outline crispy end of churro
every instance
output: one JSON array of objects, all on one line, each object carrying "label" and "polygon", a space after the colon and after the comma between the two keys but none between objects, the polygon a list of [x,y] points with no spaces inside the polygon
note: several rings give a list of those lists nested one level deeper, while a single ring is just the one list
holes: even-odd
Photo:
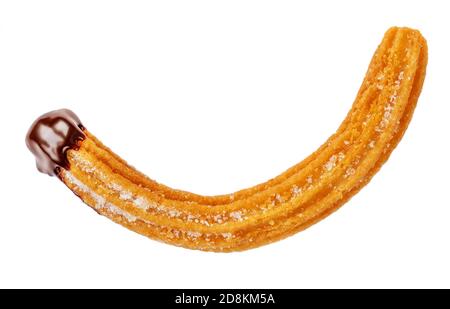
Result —
[{"label": "crispy end of churro", "polygon": [[88,205],[103,215],[131,230],[159,241],[186,248],[221,252],[238,251],[258,247],[286,237],[304,229],[321,220],[340,207],[362,188],[382,166],[401,139],[409,124],[424,82],[428,54],[426,41],[417,30],[395,27],[388,30],[374,55],[351,109],[337,131],[317,150],[301,162],[269,181],[234,193],[215,196],[205,196],[175,189],[158,183],[136,170],[115,154],[82,126],[78,118],[69,111],[58,111],[47,114],[37,120],[29,131],[27,144],[37,158],[38,168],[48,174],[58,174],[61,180]]}]

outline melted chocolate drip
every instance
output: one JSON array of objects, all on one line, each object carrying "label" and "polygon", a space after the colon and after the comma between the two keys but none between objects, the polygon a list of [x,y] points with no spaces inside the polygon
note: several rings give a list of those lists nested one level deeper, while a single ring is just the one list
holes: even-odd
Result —
[{"label": "melted chocolate drip", "polygon": [[66,154],[67,150],[72,149],[78,149],[80,142],[86,138],[83,125],[75,113],[67,109],[62,109],[47,113],[41,116],[33,123],[28,132],[26,138],[26,143],[29,149],[34,155],[36,159],[36,165],[38,170],[51,176],[58,175],[60,168],[69,169],[69,163]]}]

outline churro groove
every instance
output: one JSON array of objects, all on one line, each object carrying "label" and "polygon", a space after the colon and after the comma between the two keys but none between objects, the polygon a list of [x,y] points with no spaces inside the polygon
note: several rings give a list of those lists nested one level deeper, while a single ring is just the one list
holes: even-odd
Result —
[{"label": "churro groove", "polygon": [[267,244],[286,237],[307,228],[336,210],[367,184],[387,159],[402,137],[410,121],[424,81],[427,59],[427,46],[425,40],[417,30],[393,27],[387,31],[370,64],[364,80],[349,113],[336,132],[326,142],[307,158],[270,181],[230,194],[214,196],[205,196],[174,189],[158,183],[133,168],[103,144],[83,126],[76,115],[67,110],[54,111],[40,117],[30,129],[27,140],[28,146],[36,156],[39,169],[47,174],[55,174],[77,195],[88,205],[101,214],[131,230],[154,239],[185,248],[222,252],[245,250]]}]

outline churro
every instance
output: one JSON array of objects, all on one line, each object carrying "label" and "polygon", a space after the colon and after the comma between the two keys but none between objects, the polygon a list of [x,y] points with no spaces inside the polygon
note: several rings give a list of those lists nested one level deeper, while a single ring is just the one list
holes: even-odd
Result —
[{"label": "churro", "polygon": [[60,110],[48,113],[37,119],[28,132],[27,145],[35,155],[38,169],[50,175],[56,175],[77,195],[88,205],[101,214],[131,230],[159,241],[186,248],[220,252],[240,251],[265,245],[303,230],[334,212],[362,188],[382,166],[402,137],[409,124],[424,82],[427,60],[427,43],[417,30],[393,27],[387,31],[376,51],[351,109],[337,131],[326,142],[307,158],[270,181],[234,193],[215,196],[205,196],[171,188],[158,183],[136,170],[105,146],[82,125],[78,117],[70,110]]}]

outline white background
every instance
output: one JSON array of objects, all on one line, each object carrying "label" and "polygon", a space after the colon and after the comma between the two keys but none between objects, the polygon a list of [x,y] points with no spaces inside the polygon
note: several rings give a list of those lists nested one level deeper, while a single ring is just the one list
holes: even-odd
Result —
[{"label": "white background", "polygon": [[[450,169],[449,122],[450,21],[445,1],[174,1],[0,1],[0,96],[1,116],[0,287],[145,288],[362,288],[450,287],[450,205],[448,194]],[[29,125],[41,113],[64,107],[75,110],[88,129],[124,158],[154,179],[174,187],[205,194],[227,193],[267,180],[299,161],[321,144],[338,126],[350,107],[375,49],[387,28],[394,25],[419,28],[429,42],[430,56],[425,86],[409,130],[387,163],[372,182],[339,211],[306,231],[274,244],[242,253],[220,254],[192,251],[155,242],[127,230],[96,214],[55,179],[36,172],[33,156],[25,148],[24,138]]]}]

